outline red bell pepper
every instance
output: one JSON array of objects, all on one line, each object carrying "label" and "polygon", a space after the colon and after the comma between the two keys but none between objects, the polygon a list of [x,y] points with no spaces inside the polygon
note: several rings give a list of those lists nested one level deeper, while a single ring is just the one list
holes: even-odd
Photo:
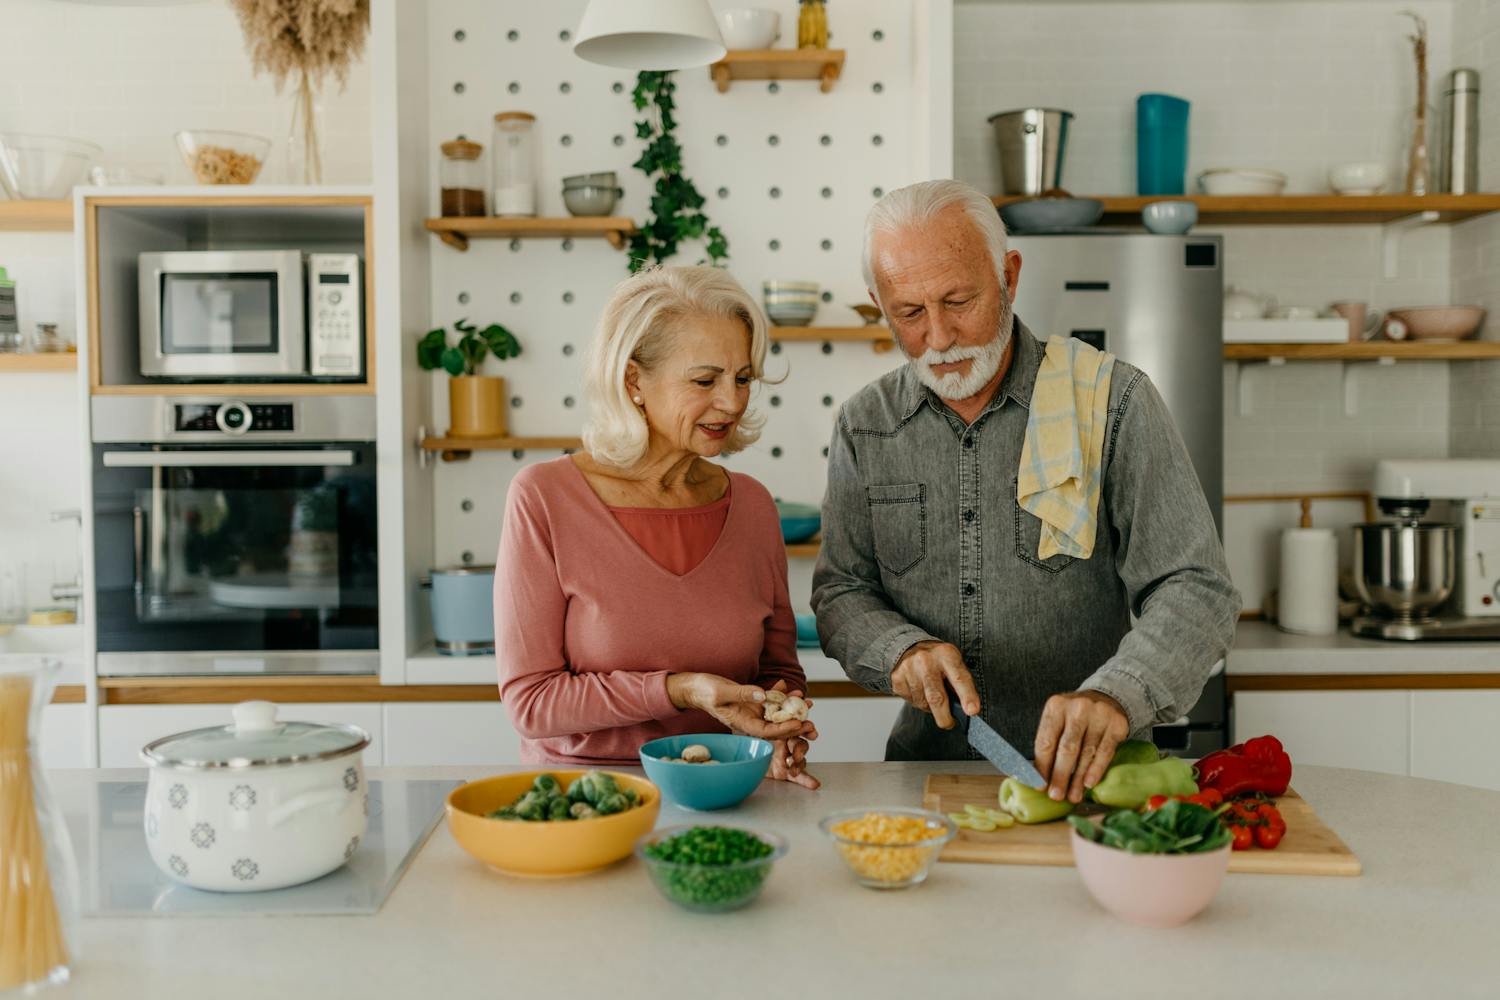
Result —
[{"label": "red bell pepper", "polygon": [[1200,790],[1215,789],[1227,798],[1254,793],[1275,796],[1283,795],[1289,786],[1292,770],[1291,760],[1279,740],[1268,734],[1210,754],[1196,762]]}]

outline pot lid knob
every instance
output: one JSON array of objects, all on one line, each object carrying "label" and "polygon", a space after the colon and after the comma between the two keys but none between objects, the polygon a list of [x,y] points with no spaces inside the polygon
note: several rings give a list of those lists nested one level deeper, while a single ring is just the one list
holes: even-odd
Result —
[{"label": "pot lid knob", "polygon": [[247,734],[271,731],[280,728],[276,720],[277,706],[272,702],[261,700],[253,700],[236,704],[231,711],[234,721],[233,727],[236,733]]}]

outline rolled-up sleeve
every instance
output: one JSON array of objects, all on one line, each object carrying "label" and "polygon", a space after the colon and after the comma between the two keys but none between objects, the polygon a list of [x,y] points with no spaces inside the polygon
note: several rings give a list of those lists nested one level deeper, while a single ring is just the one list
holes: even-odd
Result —
[{"label": "rolled-up sleeve", "polygon": [[1124,708],[1135,735],[1183,716],[1196,703],[1215,664],[1224,658],[1231,644],[1241,603],[1231,580],[1215,524],[1185,446],[1160,395],[1146,376],[1139,374],[1123,393],[1109,446],[1110,454],[1103,486],[1104,504],[1117,539],[1115,567],[1126,589],[1134,622],[1113,656],[1080,686],[1110,696]]},{"label": "rolled-up sleeve", "polygon": [[881,586],[879,568],[874,558],[873,528],[853,441],[841,410],[829,448],[828,483],[822,510],[822,544],[814,573],[811,603],[816,616],[820,641],[825,652],[838,661],[851,680],[865,689],[884,694],[891,694],[890,674],[907,650],[917,643],[935,639],[895,610]]}]

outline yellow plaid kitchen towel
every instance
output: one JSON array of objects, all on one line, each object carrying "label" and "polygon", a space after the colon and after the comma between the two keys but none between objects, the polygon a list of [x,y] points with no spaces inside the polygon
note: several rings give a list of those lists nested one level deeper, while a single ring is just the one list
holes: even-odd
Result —
[{"label": "yellow plaid kitchen towel", "polygon": [[1020,506],[1043,521],[1037,558],[1044,559],[1059,553],[1087,560],[1092,554],[1096,535],[1108,404],[1114,356],[1096,349],[1075,338],[1054,337],[1048,340],[1033,392],[1018,473],[1017,495]]}]

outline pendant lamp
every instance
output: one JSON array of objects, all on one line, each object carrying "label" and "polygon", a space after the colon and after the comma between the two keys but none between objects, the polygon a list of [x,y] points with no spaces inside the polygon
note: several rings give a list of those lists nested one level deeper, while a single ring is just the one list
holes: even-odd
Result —
[{"label": "pendant lamp", "polygon": [[587,61],[619,68],[641,71],[666,71],[706,66],[724,57],[726,50],[715,17],[706,0],[589,0],[575,35],[574,53]]}]

